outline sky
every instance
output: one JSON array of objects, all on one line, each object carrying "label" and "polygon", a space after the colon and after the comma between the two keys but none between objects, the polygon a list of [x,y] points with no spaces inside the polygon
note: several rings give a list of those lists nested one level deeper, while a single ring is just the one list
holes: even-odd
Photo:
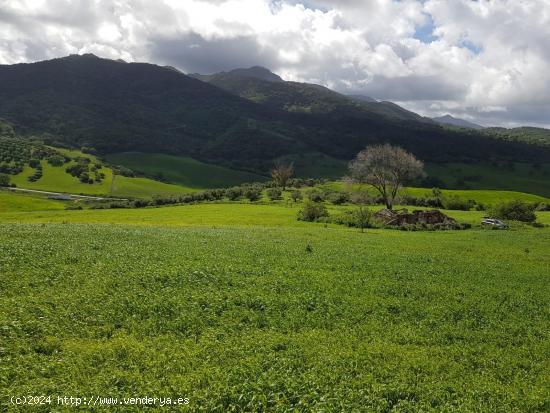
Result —
[{"label": "sky", "polygon": [[364,94],[380,100],[390,100],[425,116],[440,116],[448,113],[486,126],[494,125],[512,127],[522,125],[550,127],[550,0],[197,0],[0,0],[0,64],[32,62],[79,53],[93,53],[101,57],[174,66],[186,73],[209,73],[256,65],[264,66],[288,80],[318,83],[345,94]]}]

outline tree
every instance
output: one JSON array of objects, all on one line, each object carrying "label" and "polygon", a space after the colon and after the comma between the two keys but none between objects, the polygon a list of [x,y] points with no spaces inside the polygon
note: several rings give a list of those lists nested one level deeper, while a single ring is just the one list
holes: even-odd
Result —
[{"label": "tree", "polygon": [[256,201],[260,199],[262,194],[261,189],[253,187],[248,187],[243,191],[243,195],[250,201],[252,202]]},{"label": "tree", "polygon": [[354,160],[349,164],[350,175],[352,180],[359,183],[366,183],[371,185],[380,193],[387,208],[391,210],[395,199],[399,190],[405,182],[419,177],[423,175],[423,163],[412,154],[400,147],[385,144],[369,146],[358,154]]},{"label": "tree", "polygon": [[298,190],[295,190],[291,192],[291,199],[295,202],[297,202],[303,199],[303,197],[302,192]]},{"label": "tree", "polygon": [[9,176],[4,174],[0,174],[0,187],[6,187],[10,186],[10,178]]},{"label": "tree", "polygon": [[284,191],[288,182],[294,173],[294,167],[293,163],[286,164],[281,162],[276,162],[274,167],[271,172],[271,175],[273,180],[277,186],[281,187],[283,191]]},{"label": "tree", "polygon": [[271,188],[267,189],[266,193],[270,200],[272,200],[272,201],[280,199],[282,194],[281,190],[277,188]]},{"label": "tree", "polygon": [[503,202],[493,206],[490,211],[490,214],[496,218],[513,220],[527,222],[535,222],[537,217],[535,212],[536,208],[536,205],[527,203],[517,200],[511,200],[513,201]]}]

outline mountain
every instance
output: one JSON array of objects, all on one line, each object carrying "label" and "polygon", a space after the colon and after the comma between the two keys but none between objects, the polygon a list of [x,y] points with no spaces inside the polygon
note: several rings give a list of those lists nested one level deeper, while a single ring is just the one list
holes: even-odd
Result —
[{"label": "mountain", "polygon": [[372,118],[384,117],[391,120],[427,122],[431,124],[430,120],[390,102],[380,102],[365,96],[348,96],[338,93],[320,85],[308,83],[285,81],[267,69],[259,67],[254,67],[247,69],[237,69],[227,72],[221,72],[208,75],[192,74],[190,76],[216,86],[238,96],[275,109],[296,113],[333,114],[352,114],[359,117]]},{"label": "mountain", "polygon": [[255,66],[248,68],[241,68],[235,69],[229,72],[230,75],[240,76],[254,78],[261,80],[272,82],[280,83],[285,81],[281,77],[273,73],[269,69],[259,66]]},{"label": "mountain", "polygon": [[223,160],[258,160],[303,150],[304,144],[285,134],[295,132],[295,127],[281,121],[276,126],[272,126],[280,117],[271,110],[233,95],[216,87],[189,77],[171,68],[141,63],[124,63],[89,55],[76,55],[35,63],[0,66],[0,116],[14,125],[21,134],[41,134],[48,142],[77,147],[87,146],[96,148],[101,154],[128,150],[185,153],[202,159]]},{"label": "mountain", "polygon": [[432,120],[440,124],[445,125],[449,125],[469,129],[477,129],[475,130],[483,129],[483,127],[474,123],[458,118],[456,118],[448,114],[443,116],[439,117],[432,118]]},{"label": "mountain", "polygon": [[516,142],[499,142],[475,131],[449,130],[388,102],[360,103],[321,86],[294,82],[270,81],[235,73],[215,74],[208,83],[183,74],[170,68],[144,63],[124,63],[89,55],[73,56],[28,64],[0,65],[0,118],[14,126],[19,133],[28,137],[35,135],[50,144],[69,147],[92,147],[102,154],[130,151],[166,153],[189,156],[203,161],[260,172],[266,172],[277,157],[301,154],[322,154],[346,162],[368,144],[386,142],[402,146],[428,162],[470,162],[490,158],[506,160],[544,161],[550,159],[549,151]]},{"label": "mountain", "polygon": [[356,95],[346,95],[350,98],[361,102],[367,102],[372,103],[377,102],[377,100],[369,96],[364,95],[360,95],[354,94]]},{"label": "mountain", "polygon": [[224,72],[216,73],[210,75],[206,75],[197,73],[189,74],[189,76],[208,82],[213,78],[219,75],[225,75],[256,79],[265,81],[270,82],[275,82],[280,83],[285,81],[281,77],[273,73],[269,69],[259,66],[254,66],[249,68],[240,68],[234,69],[228,72]]}]

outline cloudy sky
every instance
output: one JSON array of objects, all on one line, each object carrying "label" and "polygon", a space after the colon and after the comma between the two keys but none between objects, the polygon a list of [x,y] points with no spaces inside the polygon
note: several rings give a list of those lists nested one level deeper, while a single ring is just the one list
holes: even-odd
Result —
[{"label": "cloudy sky", "polygon": [[207,73],[262,64],[288,80],[319,83],[344,93],[365,94],[381,100],[391,100],[422,114],[433,116],[448,113],[486,125],[516,126],[521,124],[550,127],[550,0],[201,0],[0,0],[0,64],[37,61],[77,53],[92,53],[105,57],[175,66],[185,72]]}]

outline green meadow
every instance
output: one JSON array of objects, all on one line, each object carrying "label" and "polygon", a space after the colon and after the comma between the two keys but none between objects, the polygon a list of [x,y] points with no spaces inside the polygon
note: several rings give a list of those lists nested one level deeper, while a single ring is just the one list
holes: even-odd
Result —
[{"label": "green meadow", "polygon": [[[474,189],[466,190],[457,190],[441,189],[441,193],[445,197],[453,196],[465,199],[470,199],[480,203],[489,205],[514,200],[519,200],[525,202],[548,202],[549,198],[539,195],[523,192],[499,190]],[[376,191],[370,186],[358,184],[351,184],[344,181],[332,181],[318,186],[319,188],[331,190],[357,192],[363,191],[367,192],[371,195],[376,195]],[[424,188],[406,187],[401,191],[400,195],[411,195],[417,197],[428,197],[432,195],[432,189]]]},{"label": "green meadow", "polygon": [[[72,158],[74,159],[61,166],[53,166],[44,160],[40,162],[42,167],[43,173],[42,177],[34,182],[29,182],[28,178],[34,174],[35,169],[26,165],[21,173],[10,176],[11,181],[19,188],[36,190],[100,196],[139,198],[150,198],[154,196],[166,197],[185,193],[196,190],[185,186],[166,183],[142,177],[127,177],[114,174],[112,169],[99,160],[95,156],[78,151],[54,148],[58,151]],[[101,183],[94,182],[93,184],[83,183],[77,178],[67,173],[65,169],[77,163],[73,160],[77,157],[87,157],[94,163],[102,163],[103,167],[98,170],[105,176]]]},{"label": "green meadow", "polygon": [[160,154],[156,154],[133,152],[127,152],[115,154],[107,155],[106,160],[112,164],[124,166],[153,178],[160,178],[168,182],[186,187],[197,189],[216,188],[238,185],[247,182],[257,182],[266,180],[266,177],[256,174],[248,172],[238,171],[224,167],[205,163],[195,160],[189,157]]},{"label": "green meadow", "polygon": [[426,172],[431,176],[436,177],[442,181],[448,188],[459,189],[464,188],[473,189],[509,190],[536,194],[550,198],[550,164],[530,164],[520,163],[496,164],[479,162],[470,164],[461,163],[431,164],[426,164]]},{"label": "green meadow", "polygon": [[[288,201],[220,202],[142,209],[62,210],[63,202],[0,191],[0,279],[3,293],[0,297],[0,411],[73,411],[59,406],[7,406],[8,395],[101,395],[114,397],[151,396],[190,398],[181,411],[227,412],[350,411],[397,412],[547,412],[550,408],[550,315],[547,308],[550,301],[550,229],[516,225],[506,232],[480,229],[481,211],[445,211],[460,221],[475,224],[470,230],[413,232],[383,229],[358,230],[330,224],[300,222],[295,219],[300,205]],[[143,407],[120,406],[83,409],[87,411],[143,411]],[[550,225],[550,212],[537,212],[539,222]],[[328,207],[332,214],[354,207],[347,205]]]}]

